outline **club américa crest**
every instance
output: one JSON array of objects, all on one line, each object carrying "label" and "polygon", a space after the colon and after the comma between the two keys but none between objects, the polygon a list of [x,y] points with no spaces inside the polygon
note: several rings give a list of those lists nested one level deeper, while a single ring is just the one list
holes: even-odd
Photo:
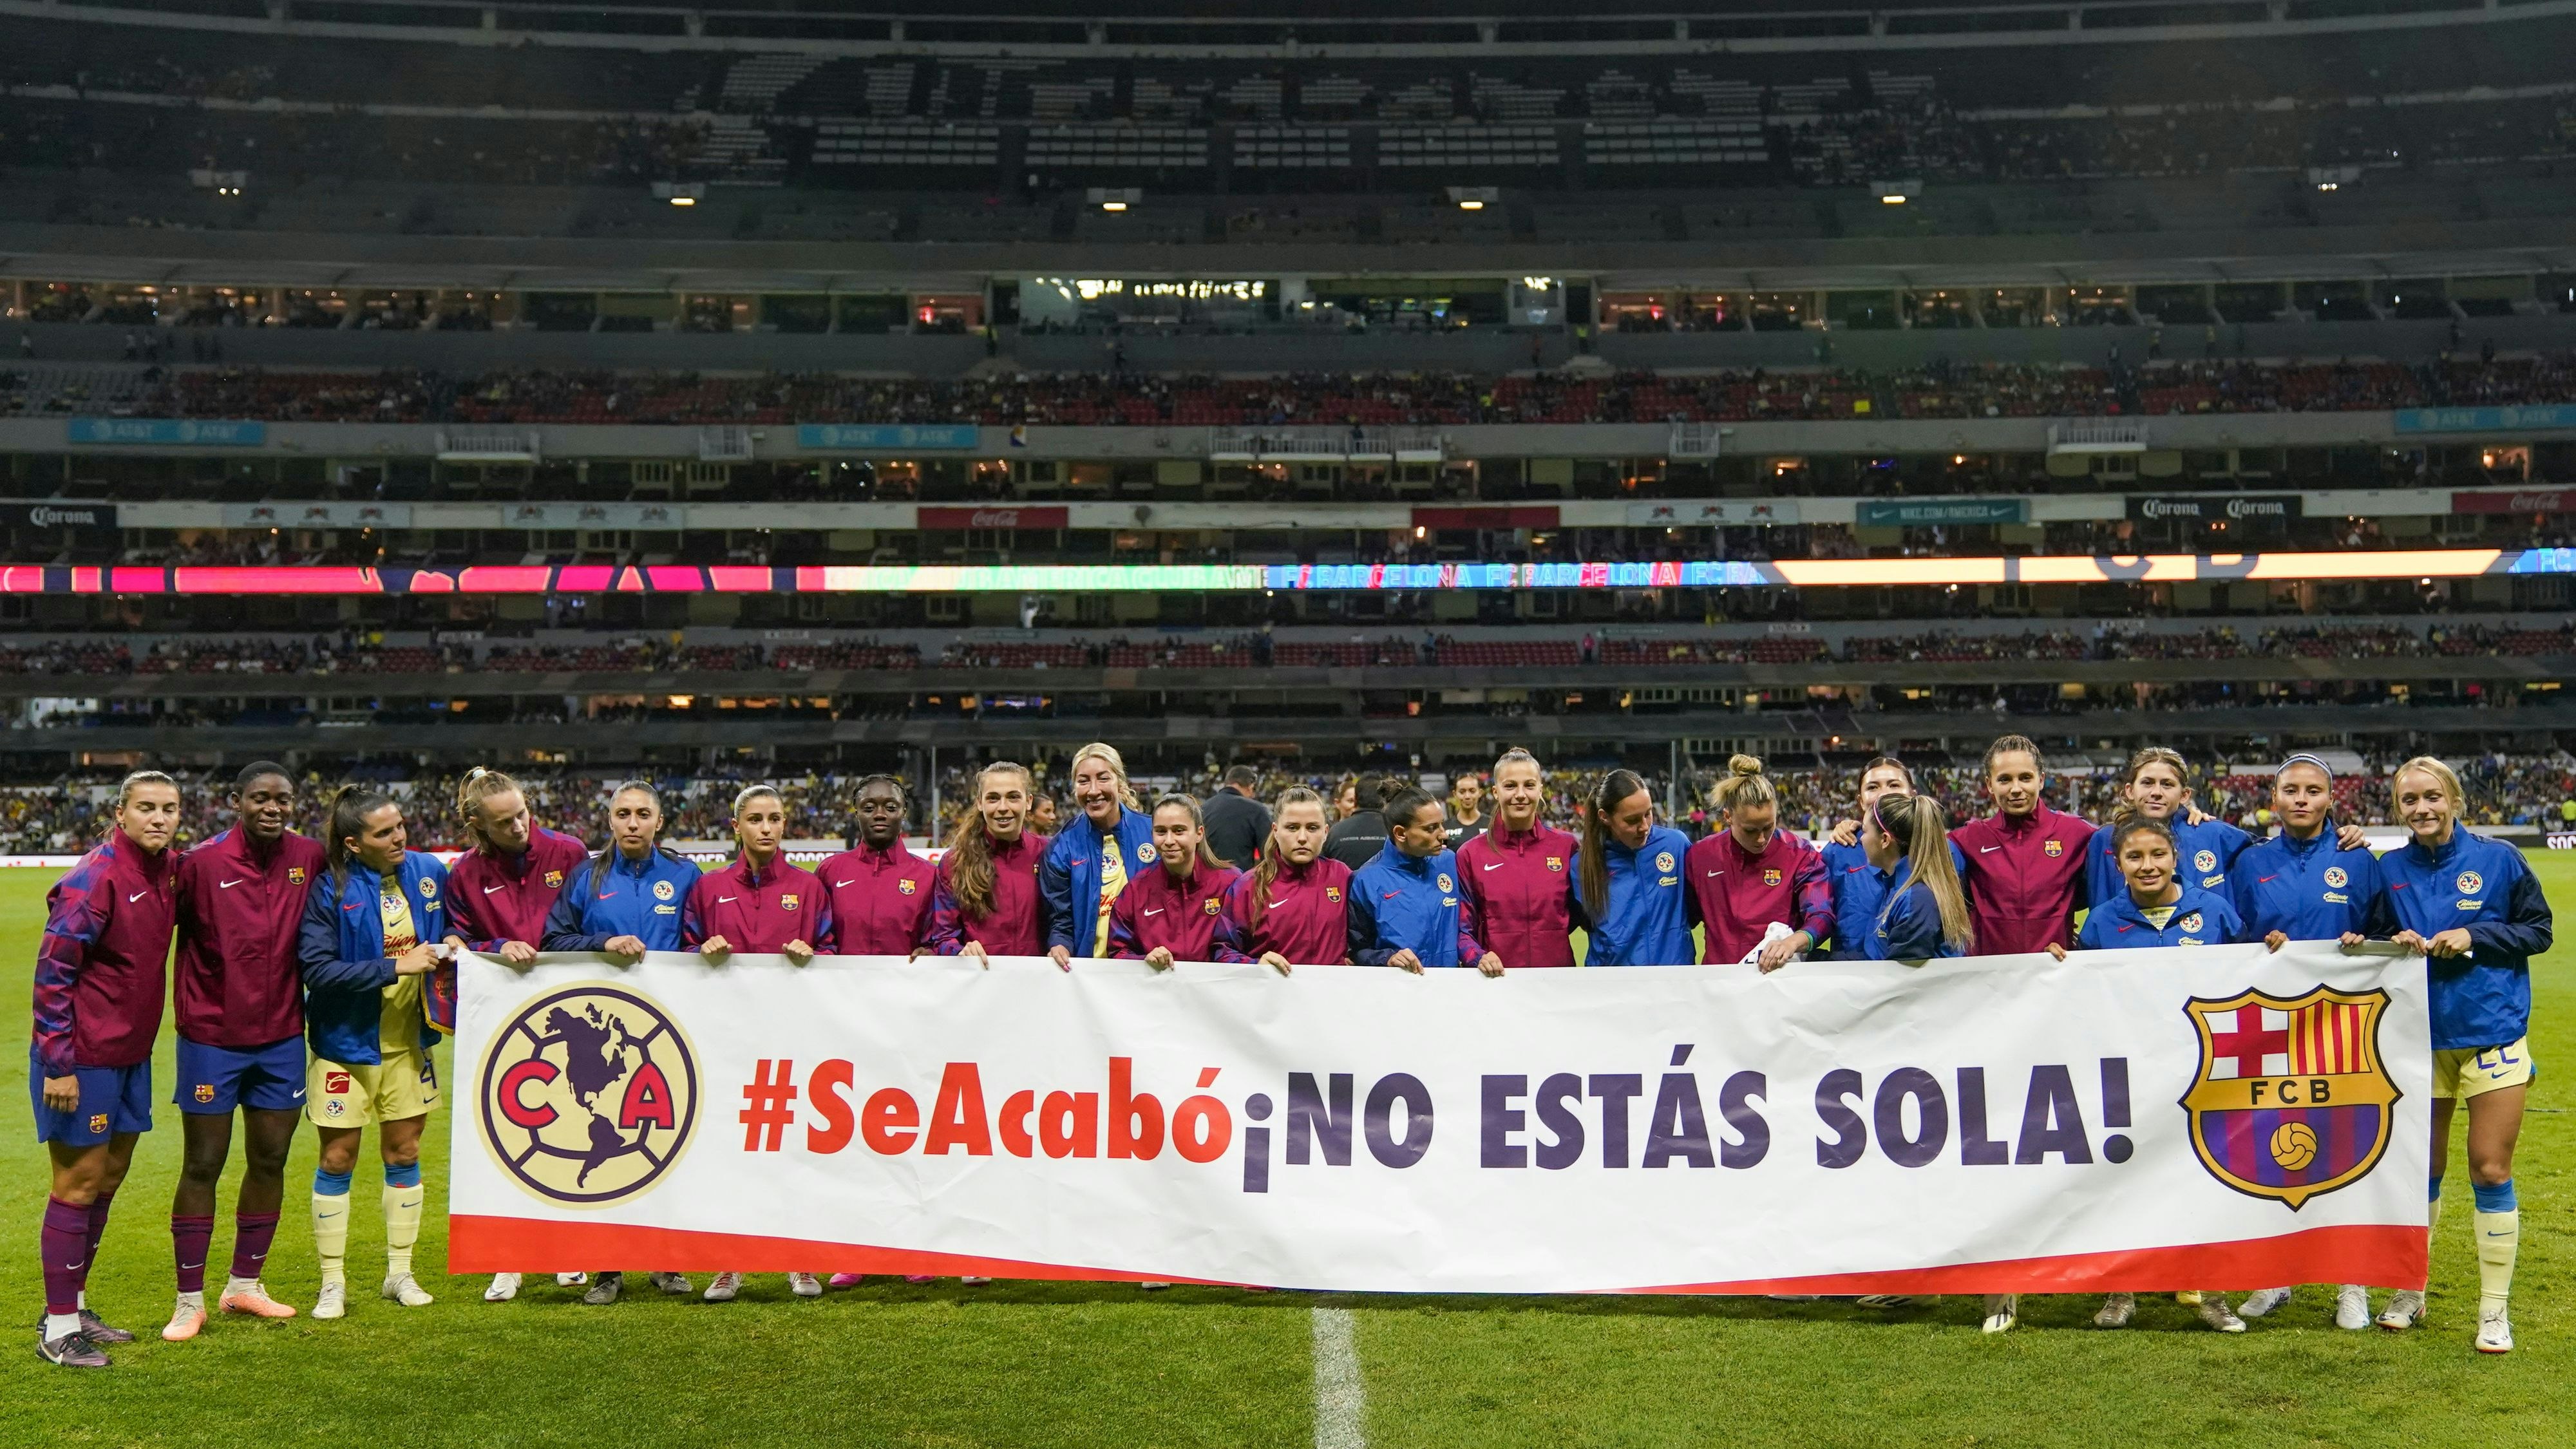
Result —
[{"label": "club am\u00e9rica crest", "polygon": [[484,1053],[476,1109],[486,1148],[521,1187],[541,1199],[576,1207],[607,1205],[645,1192],[677,1161],[692,1139],[701,1086],[692,1048],[675,1020],[659,1004],[622,986],[585,982],[548,992],[519,1007]]},{"label": "club am\u00e9rica crest", "polygon": [[2248,1195],[2277,1199],[2296,1211],[2307,1199],[2354,1183],[2376,1167],[2391,1140],[2394,1106],[2401,1096],[2377,1049],[2377,1031],[2390,1000],[2386,991],[2342,992],[2321,986],[2294,999],[2251,990],[2223,1000],[2193,998],[2185,1007],[2200,1041],[2200,1061],[2193,1083],[2180,1102],[2189,1120],[2192,1145],[2203,1164],[2220,1182]]}]

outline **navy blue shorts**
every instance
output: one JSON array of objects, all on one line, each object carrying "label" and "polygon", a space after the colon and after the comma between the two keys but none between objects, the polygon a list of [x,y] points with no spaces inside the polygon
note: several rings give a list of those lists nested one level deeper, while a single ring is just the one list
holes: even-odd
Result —
[{"label": "navy blue shorts", "polygon": [[152,1068],[148,1061],[121,1068],[74,1068],[79,1087],[79,1103],[72,1112],[58,1112],[47,1106],[43,1099],[45,1071],[31,1043],[29,1077],[37,1140],[82,1147],[102,1144],[116,1134],[145,1132],[151,1130]]},{"label": "navy blue shorts", "polygon": [[229,1115],[238,1106],[258,1110],[299,1111],[304,1107],[306,1067],[304,1039],[299,1035],[262,1047],[239,1050],[194,1042],[182,1036],[177,1041],[177,1078],[172,1101],[184,1114]]}]

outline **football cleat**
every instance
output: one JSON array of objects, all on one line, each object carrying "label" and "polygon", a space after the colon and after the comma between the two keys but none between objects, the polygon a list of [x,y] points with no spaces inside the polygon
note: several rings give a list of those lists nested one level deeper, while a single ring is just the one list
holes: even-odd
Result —
[{"label": "football cleat", "polygon": [[736,1272],[722,1272],[713,1277],[702,1295],[704,1302],[730,1302],[736,1297],[743,1283],[744,1275]]},{"label": "football cleat", "polygon": [[2290,1287],[2279,1287],[2260,1290],[2250,1295],[2237,1309],[2239,1316],[2246,1319],[2256,1319],[2264,1317],[2291,1300],[2294,1290]]},{"label": "football cleat", "polygon": [[318,1320],[336,1320],[345,1317],[347,1292],[345,1280],[331,1278],[321,1285],[311,1316]]},{"label": "football cleat", "polygon": [[57,1366],[76,1368],[105,1368],[111,1366],[111,1359],[82,1332],[73,1332],[51,1340],[44,1339],[40,1327],[38,1349],[40,1357]]},{"label": "football cleat", "polygon": [[2475,1345],[2478,1352],[2485,1354],[2502,1354],[2510,1352],[2514,1346],[2506,1303],[2496,1303],[2491,1305],[2482,1305]]},{"label": "football cleat", "polygon": [[2347,1284],[2340,1287],[2337,1295],[2334,1319],[2337,1328],[2356,1331],[2369,1328],[2372,1322],[2367,1288],[2361,1285]]},{"label": "football cleat", "polygon": [[207,1316],[202,1303],[202,1294],[182,1294],[178,1295],[172,1316],[161,1332],[161,1337],[167,1342],[185,1342],[197,1337],[205,1325]]},{"label": "football cleat", "polygon": [[83,1334],[94,1343],[102,1346],[131,1343],[137,1338],[132,1332],[107,1325],[94,1311],[84,1306],[78,1309]]},{"label": "football cleat", "polygon": [[580,1301],[591,1306],[605,1306],[615,1303],[622,1294],[623,1273],[611,1271],[596,1274]]},{"label": "football cleat", "polygon": [[219,1312],[238,1313],[264,1319],[287,1319],[296,1316],[295,1308],[273,1299],[261,1280],[254,1279],[246,1282],[236,1281],[228,1285],[218,1304]]},{"label": "football cleat", "polygon": [[677,1295],[687,1295],[694,1291],[688,1276],[678,1273],[656,1272],[648,1274],[648,1280],[652,1287],[666,1294]]},{"label": "football cleat", "polygon": [[1995,1334],[2011,1331],[2017,1325],[2017,1294],[1987,1294],[1984,1299],[1985,1317],[1982,1324],[1982,1333]]},{"label": "football cleat", "polygon": [[1859,1296],[1853,1300],[1856,1306],[1875,1309],[1895,1309],[1911,1307],[1917,1302],[1913,1294],[1867,1294]]},{"label": "football cleat", "polygon": [[856,1287],[863,1283],[864,1275],[853,1273],[835,1273],[827,1280],[826,1287],[837,1290]]},{"label": "football cleat", "polygon": [[496,1303],[514,1300],[521,1286],[523,1276],[517,1272],[496,1274],[482,1295],[484,1301]]},{"label": "football cleat", "polygon": [[2132,1322],[2136,1309],[2135,1295],[2130,1293],[2115,1293],[2108,1295],[2091,1320],[2098,1328],[2113,1329],[2126,1327]]},{"label": "football cleat", "polygon": [[2210,1328],[2223,1333],[2245,1333],[2247,1324],[2228,1306],[2223,1293],[2210,1292],[2205,1294],[2197,1308],[2198,1315]]},{"label": "football cleat", "polygon": [[960,1276],[958,1281],[962,1286],[971,1287],[987,1286],[993,1281],[989,1276]]},{"label": "football cleat", "polygon": [[2399,1290],[2391,1295],[2389,1302],[2376,1321],[2378,1326],[2388,1331],[2403,1331],[2419,1325],[2424,1318],[2426,1306],[2423,1292],[2419,1290]]},{"label": "football cleat", "polygon": [[381,1295],[406,1307],[424,1307],[434,1302],[434,1297],[419,1286],[411,1273],[404,1272],[387,1276],[381,1286]]},{"label": "football cleat", "polygon": [[569,1287],[583,1286],[588,1282],[589,1274],[585,1272],[560,1272],[554,1275],[558,1286]]},{"label": "football cleat", "polygon": [[824,1288],[821,1279],[816,1274],[792,1272],[786,1275],[791,1289],[795,1296],[806,1298],[814,1298],[822,1295]]}]

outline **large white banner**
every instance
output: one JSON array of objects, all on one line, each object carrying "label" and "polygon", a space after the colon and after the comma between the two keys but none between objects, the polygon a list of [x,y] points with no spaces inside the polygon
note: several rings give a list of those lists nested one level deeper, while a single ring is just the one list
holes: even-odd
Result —
[{"label": "large white banner", "polygon": [[469,1271],[629,1268],[842,1271],[1193,1280],[1335,1290],[1948,1292],[2259,1287],[2301,1281],[2423,1282],[2430,1052],[2421,959],[2306,944],[1895,963],[1799,963],[1767,977],[1739,967],[1477,973],[1198,965],[927,961],[653,956],[626,968],[589,956],[464,961],[454,1087],[451,1269]]}]

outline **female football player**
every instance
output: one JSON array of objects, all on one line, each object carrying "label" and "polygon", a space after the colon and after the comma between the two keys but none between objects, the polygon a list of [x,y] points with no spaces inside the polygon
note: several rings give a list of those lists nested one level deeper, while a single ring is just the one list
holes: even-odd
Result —
[{"label": "female football player", "polygon": [[[818,877],[783,858],[785,812],[782,798],[772,786],[754,783],[737,794],[731,811],[738,855],[728,866],[703,874],[685,893],[681,918],[682,946],[717,964],[736,951],[780,955],[802,967],[817,953],[813,941],[834,939],[829,900]],[[720,1271],[701,1295],[708,1302],[730,1301],[739,1293],[745,1274]],[[820,1297],[824,1285],[817,1274],[789,1272],[790,1289],[798,1297]]]},{"label": "female football player", "polygon": [[1038,875],[1049,839],[1026,828],[1033,778],[1023,765],[997,761],[978,772],[973,800],[952,831],[948,849],[938,865],[929,942],[936,954],[969,956],[981,960],[989,955],[1034,956],[1045,953],[1045,931]]},{"label": "female football player", "polygon": [[1766,973],[1786,965],[1832,932],[1832,899],[1823,861],[1814,847],[1795,834],[1778,828],[1779,796],[1758,758],[1738,753],[1729,760],[1729,774],[1710,791],[1710,803],[1722,829],[1689,847],[1684,869],[1704,927],[1701,963],[1751,963]]},{"label": "female football player", "polygon": [[1321,854],[1327,828],[1323,798],[1310,788],[1290,787],[1277,799],[1271,836],[1254,871],[1236,880],[1225,891],[1215,946],[1219,961],[1259,961],[1286,976],[1296,966],[1348,964],[1347,912],[1350,868]]},{"label": "female football player", "polygon": [[1065,969],[1073,957],[1108,957],[1111,909],[1131,878],[1157,862],[1153,821],[1138,808],[1119,752],[1105,742],[1083,745],[1072,761],[1072,787],[1078,814],[1050,843],[1040,862],[1039,877],[1047,924],[1047,955]]},{"label": "female football player", "polygon": [[2045,776],[2039,748],[2025,736],[2009,735],[1997,739],[1986,752],[1982,774],[1996,813],[1961,825],[1952,835],[1963,858],[1976,938],[1984,954],[2023,954],[2075,942],[2074,915],[2081,904],[2087,849],[2096,828],[2082,819],[2050,808],[2043,799]]},{"label": "female football player", "polygon": [[[2552,909],[2519,849],[2475,834],[2462,825],[2463,794],[2455,772],[2429,755],[2406,761],[2392,779],[2392,811],[2409,832],[2410,842],[2379,860],[2385,884],[2366,935],[2386,938],[2427,956],[2434,1051],[2430,1220],[2437,1228],[2451,1124],[2460,1101],[2467,1102],[2467,1151],[2476,1210],[2474,1225],[2481,1284],[2477,1350],[2502,1354],[2513,1348],[2508,1306],[2520,1230],[2512,1159],[2533,1067],[2527,1039],[2531,961],[2549,950],[2555,933]],[[2377,1322],[2400,1331],[2421,1322],[2425,1309],[2421,1290],[2395,1293]]]},{"label": "female football player", "polygon": [[[2379,858],[2365,845],[2345,846],[2331,817],[2334,779],[2331,768],[2318,756],[2297,753],[2283,761],[2273,778],[2271,811],[2282,827],[2278,835],[2247,848],[2230,873],[2230,892],[2248,939],[2260,939],[2276,951],[2287,942],[2335,940],[2364,931],[2383,888]],[[2338,1288],[2334,1318],[2338,1328],[2366,1330],[2372,1323],[2366,1286],[2345,1283]],[[2293,1290],[2286,1286],[2254,1292],[2237,1308],[2240,1316],[2249,1319],[2264,1317],[2289,1301]]]},{"label": "female football player", "polygon": [[1111,912],[1111,954],[1122,959],[1142,959],[1157,969],[1168,969],[1176,961],[1212,961],[1226,891],[1242,873],[1217,859],[1206,845],[1206,831],[1199,801],[1185,793],[1159,797],[1150,816],[1157,866],[1138,872],[1122,890]]},{"label": "female football player", "polygon": [[[2140,815],[2108,830],[2124,878],[2122,893],[2091,908],[2079,937],[2078,949],[2144,949],[2221,944],[2239,939],[2243,926],[2230,899],[2177,876],[2178,853],[2172,829],[2162,820]],[[2201,1319],[2216,1331],[2244,1333],[2246,1323],[2231,1310],[2223,1293],[2205,1290],[2195,1306]],[[2134,1293],[2111,1293],[2093,1318],[2097,1327],[2126,1327],[2136,1314]],[[2051,942],[2048,953],[2063,961],[2066,949]]]},{"label": "female football player", "polygon": [[1526,750],[1512,749],[1498,758],[1491,775],[1492,815],[1488,827],[1474,832],[1456,849],[1458,882],[1467,913],[1467,933],[1514,967],[1573,967],[1574,882],[1579,843],[1575,836],[1544,824],[1545,782],[1538,761]]},{"label": "female football player", "polygon": [[1699,922],[1697,899],[1684,883],[1681,871],[1690,843],[1679,830],[1657,823],[1652,793],[1640,775],[1615,768],[1602,775],[1585,803],[1577,855],[1579,923],[1587,930],[1586,964],[1593,967],[1689,964],[1695,959],[1692,930]]},{"label": "female football player", "polygon": [[[681,925],[684,898],[703,873],[698,866],[660,844],[664,818],[658,793],[651,783],[637,778],[615,786],[607,804],[608,845],[577,868],[552,905],[539,942],[544,951],[601,952],[631,963],[650,951],[685,950]],[[603,1306],[622,1296],[623,1272],[605,1271],[593,1275],[557,1274],[558,1282],[569,1285],[590,1278],[583,1302]],[[686,1275],[670,1272],[649,1273],[651,1286],[675,1296],[694,1291]],[[520,1274],[498,1275],[485,1299],[499,1302],[511,1295],[501,1291],[505,1277],[514,1293]]]},{"label": "female football player", "polygon": [[1947,813],[1936,801],[1906,793],[1882,793],[1865,813],[1863,839],[1879,904],[1860,944],[1866,959],[1911,961],[1971,954],[1974,943],[1973,927],[1947,832]]},{"label": "female football player", "polygon": [[344,788],[332,803],[325,840],[329,870],[308,896],[299,938],[308,1040],[314,1054],[307,1068],[307,1115],[321,1138],[311,1215],[323,1279],[312,1316],[329,1321],[347,1313],[345,1258],[351,1181],[363,1127],[377,1125],[385,1178],[381,1199],[389,1254],[381,1295],[410,1308],[432,1303],[410,1270],[425,1200],[419,1158],[422,1127],[439,1098],[430,1050],[437,1037],[424,1018],[425,978],[458,944],[446,921],[447,871],[435,855],[409,849],[402,809],[392,797],[355,785]]}]

